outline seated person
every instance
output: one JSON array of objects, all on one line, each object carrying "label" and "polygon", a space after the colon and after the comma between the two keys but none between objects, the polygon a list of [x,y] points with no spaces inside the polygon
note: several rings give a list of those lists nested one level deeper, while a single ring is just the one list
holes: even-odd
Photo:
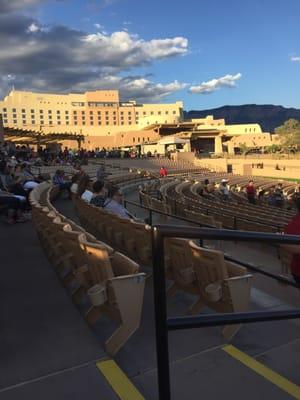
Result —
[{"label": "seated person", "polygon": [[24,215],[24,212],[26,208],[26,198],[24,202],[22,196],[17,196],[5,191],[1,190],[1,187],[0,189],[0,205],[6,207],[7,211],[7,223],[12,224],[16,223],[17,222],[24,222],[28,221],[29,218]]},{"label": "seated person", "polygon": [[122,194],[117,186],[113,186],[109,188],[108,197],[105,202],[103,207],[106,209],[122,218],[127,219],[132,219],[133,217],[122,204]]},{"label": "seated person", "polygon": [[92,183],[91,178],[90,180],[89,176],[85,175],[81,180],[78,185],[78,188],[77,195],[81,197],[81,199],[89,203],[91,200],[93,196],[92,187],[91,188]]},{"label": "seated person", "polygon": [[90,201],[90,204],[92,204],[98,207],[102,207],[104,206],[107,194],[107,192],[104,186],[104,182],[102,181],[96,181],[93,185],[93,195]]},{"label": "seated person", "polygon": [[70,188],[72,183],[70,181],[66,181],[65,178],[65,174],[63,170],[57,170],[53,178],[53,184],[58,186],[61,191],[64,190],[68,190],[66,191],[70,192]]}]

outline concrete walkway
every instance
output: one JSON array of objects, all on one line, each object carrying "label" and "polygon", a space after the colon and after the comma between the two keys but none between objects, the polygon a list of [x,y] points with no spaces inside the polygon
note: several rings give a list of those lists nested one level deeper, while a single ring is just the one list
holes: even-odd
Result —
[{"label": "concrete walkway", "polygon": [[0,223],[1,263],[0,296],[1,301],[0,316],[0,400],[30,399],[34,400],[61,399],[82,399],[88,396],[89,400],[94,399],[118,399],[95,366],[95,361],[106,357],[100,342],[90,329],[68,296],[44,255],[31,222],[9,226]]}]

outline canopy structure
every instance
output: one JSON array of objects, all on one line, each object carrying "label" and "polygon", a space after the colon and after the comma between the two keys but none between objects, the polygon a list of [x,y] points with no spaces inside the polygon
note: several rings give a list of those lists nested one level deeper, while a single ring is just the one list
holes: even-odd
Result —
[{"label": "canopy structure", "polygon": [[158,141],[158,144],[164,145],[177,144],[184,144],[189,143],[190,140],[189,139],[185,139],[175,136],[166,136]]},{"label": "canopy structure", "polygon": [[16,128],[12,128],[6,127],[8,128],[4,128],[4,140],[10,141],[16,144],[22,144],[35,145],[40,146],[62,141],[67,140],[73,140],[77,141],[79,149],[81,146],[81,142],[84,141],[84,135],[79,134],[65,133],[44,133],[36,131],[20,129]]}]

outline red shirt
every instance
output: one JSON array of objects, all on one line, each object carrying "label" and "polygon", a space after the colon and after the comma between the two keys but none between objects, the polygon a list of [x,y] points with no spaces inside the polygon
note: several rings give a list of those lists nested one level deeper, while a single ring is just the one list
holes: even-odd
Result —
[{"label": "red shirt", "polygon": [[160,171],[160,176],[163,177],[167,176],[167,170],[165,168],[161,168]]},{"label": "red shirt", "polygon": [[[300,235],[300,213],[299,213],[295,216],[294,216],[287,226],[284,231],[286,234],[299,235]],[[291,270],[292,274],[297,276],[300,277],[300,254],[297,254],[293,256],[291,264]]]},{"label": "red shirt", "polygon": [[255,187],[252,185],[247,185],[246,187],[246,191],[248,196],[255,196]]}]

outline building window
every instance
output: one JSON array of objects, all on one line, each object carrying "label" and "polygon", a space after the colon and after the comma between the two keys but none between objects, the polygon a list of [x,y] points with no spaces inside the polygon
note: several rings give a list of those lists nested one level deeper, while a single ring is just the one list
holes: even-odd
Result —
[{"label": "building window", "polygon": [[66,121],[66,125],[69,125],[69,121]]},{"label": "building window", "polygon": [[14,108],[11,110],[14,112],[16,112],[16,109]]},{"label": "building window", "polygon": [[[40,114],[44,113],[43,112],[43,110],[39,110]],[[22,109],[22,112],[25,112],[25,110],[23,111]]]},{"label": "building window", "polygon": [[13,114],[13,118],[17,118],[17,114]]},{"label": "building window", "polygon": [[77,111],[73,111],[73,114],[76,115],[77,113]]},{"label": "building window", "polygon": [[124,125],[124,121],[121,121],[121,125]]},{"label": "building window", "polygon": [[44,120],[41,120],[40,123],[43,124],[44,124]]},{"label": "building window", "polygon": [[5,108],[3,108],[3,112],[7,112],[7,109]]},{"label": "building window", "polygon": [[138,142],[140,142],[140,137],[138,137]]},{"label": "building window", "polygon": [[133,137],[133,143],[135,143],[135,137]]},{"label": "building window", "polygon": [[131,112],[129,110],[128,115],[131,115]]},{"label": "building window", "polygon": [[90,115],[94,114],[93,113],[93,111],[90,111]]},{"label": "building window", "polygon": [[49,124],[52,125],[53,124],[52,119],[50,122],[49,120]]},{"label": "building window", "polygon": [[94,125],[94,123],[91,119],[90,124],[90,125]]},{"label": "building window", "polygon": [[24,124],[26,124],[26,120],[22,120],[22,124],[26,125]]},{"label": "building window", "polygon": [[56,123],[59,125],[61,125],[61,122],[59,121]]},{"label": "building window", "polygon": [[5,119],[4,118],[3,123],[7,124],[9,122],[7,121],[9,120]]},{"label": "building window", "polygon": [[66,115],[69,114],[69,111],[66,110],[65,113]]},{"label": "building window", "polygon": [[109,125],[109,121],[106,121],[106,125]]},{"label": "building window", "polygon": [[67,115],[65,116],[66,120],[69,120],[69,116]]},{"label": "building window", "polygon": [[31,122],[34,126],[35,124],[35,120],[32,120]]},{"label": "building window", "polygon": [[146,116],[146,112],[144,110],[143,115]]},{"label": "building window", "polygon": [[7,113],[4,113],[3,116],[3,118],[7,118]]},{"label": "building window", "polygon": [[161,115],[161,111],[158,111],[158,115]]},{"label": "building window", "polygon": [[136,112],[136,117],[138,117],[139,113],[140,112]]},{"label": "building window", "polygon": [[174,116],[176,114],[176,110],[174,110],[173,113]]},{"label": "building window", "polygon": [[150,138],[148,136],[147,140],[150,141]]},{"label": "building window", "polygon": [[167,111],[165,111],[165,114],[168,115],[170,113]]},{"label": "building window", "polygon": [[101,115],[101,111],[99,111],[97,113],[99,117]]},{"label": "building window", "polygon": [[121,111],[120,114],[123,115],[124,113],[125,112]]},{"label": "building window", "polygon": [[77,125],[77,121],[74,121],[74,125]]},{"label": "building window", "polygon": [[[25,109],[22,109],[22,113],[25,113]],[[3,110],[4,112],[4,109]]]},{"label": "building window", "polygon": [[132,124],[130,120],[128,123],[130,126]]},{"label": "building window", "polygon": [[105,111],[105,114],[108,115],[110,113],[107,111]]},{"label": "building window", "polygon": [[85,121],[82,121],[82,125],[85,125]]},{"label": "building window", "polygon": [[52,111],[50,110],[48,110],[48,114],[52,114]]},{"label": "building window", "polygon": [[86,113],[83,111],[81,111],[81,114],[84,115]]},{"label": "building window", "polygon": [[153,115],[155,113],[152,111],[151,110],[150,115]]}]

